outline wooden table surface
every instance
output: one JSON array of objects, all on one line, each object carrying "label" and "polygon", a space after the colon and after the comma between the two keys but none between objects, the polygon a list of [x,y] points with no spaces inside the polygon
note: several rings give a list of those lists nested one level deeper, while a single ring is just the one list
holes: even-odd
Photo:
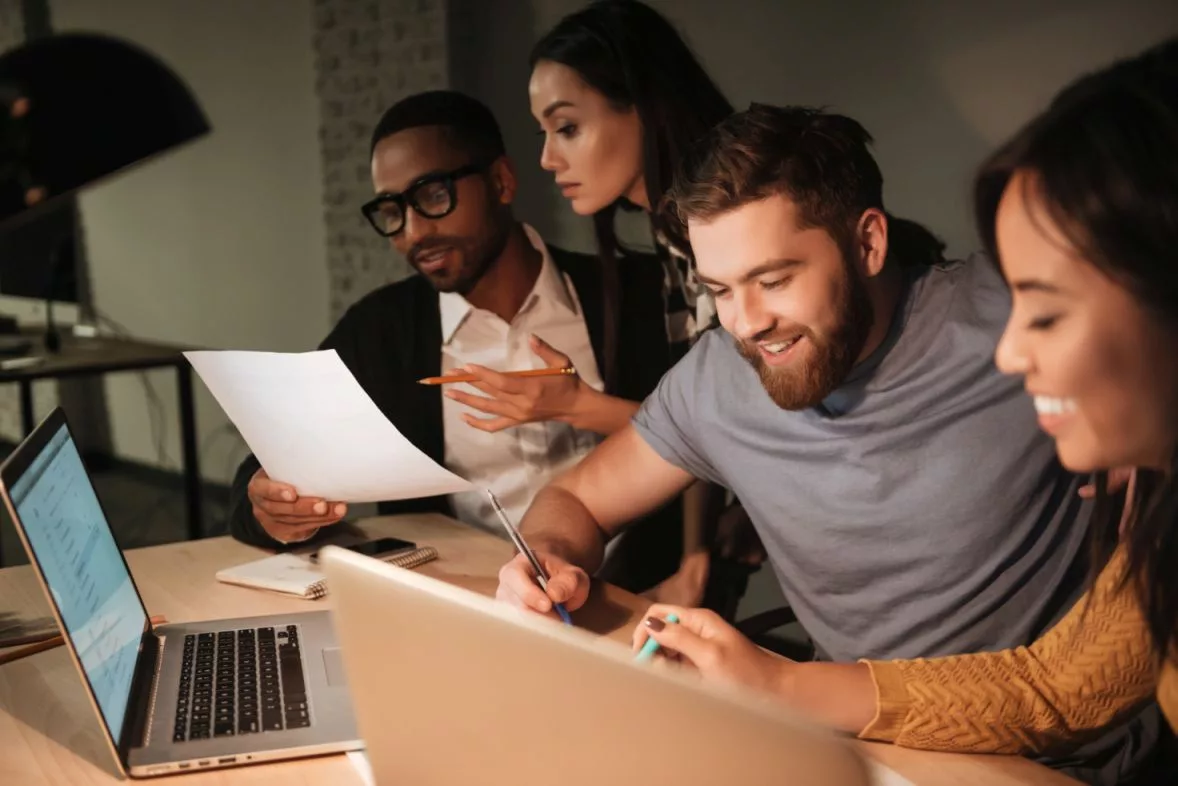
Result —
[{"label": "wooden table surface", "polygon": [[[0,667],[0,785],[59,784],[66,786],[113,783],[119,777],[79,678],[63,648],[54,649]],[[150,614],[163,614],[171,622],[322,609],[328,600],[308,601],[216,582],[216,570],[262,557],[265,553],[224,537],[131,550],[126,556]],[[360,525],[369,535],[401,537],[438,548],[441,558],[417,569],[421,572],[484,594],[494,594],[497,570],[513,553],[510,544],[441,516],[429,514],[368,519]],[[867,754],[920,786],[1063,786],[1077,782],[1022,758],[931,753],[872,743],[859,743]],[[181,786],[296,786],[300,784],[359,786],[362,781],[344,755],[331,756],[176,776],[166,779]],[[577,623],[629,647],[630,633],[649,603],[616,587],[601,587]],[[0,569],[0,614],[15,612],[32,619],[50,616],[48,606],[29,566]]]}]

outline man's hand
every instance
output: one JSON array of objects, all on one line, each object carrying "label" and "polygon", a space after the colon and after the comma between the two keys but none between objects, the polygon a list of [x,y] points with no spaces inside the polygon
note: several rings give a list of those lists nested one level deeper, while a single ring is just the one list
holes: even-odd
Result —
[{"label": "man's hand", "polygon": [[284,544],[297,542],[308,539],[320,528],[340,521],[347,512],[346,504],[312,497],[299,497],[293,486],[272,480],[263,469],[259,469],[250,480],[248,487],[248,496],[252,505],[253,515],[268,535]]},{"label": "man's hand", "polygon": [[[695,668],[705,680],[741,686],[761,693],[782,694],[785,674],[792,662],[766,653],[711,610],[686,608],[656,603],[633,633],[633,649],[639,651],[648,638],[654,638],[662,647],[661,654],[687,663]],[[672,613],[678,617],[679,623],[666,623],[665,618]]]},{"label": "man's hand", "polygon": [[[483,431],[494,432],[531,422],[554,420],[568,421],[573,415],[584,391],[588,389],[577,375],[541,377],[512,377],[476,364],[470,364],[459,370],[475,375],[479,380],[470,384],[487,395],[481,396],[450,389],[445,392],[446,396],[474,409],[492,416],[486,418],[467,413],[461,415],[467,424]],[[531,350],[550,368],[567,368],[571,366],[570,359],[534,335],[530,339]]]},{"label": "man's hand", "polygon": [[496,598],[517,607],[544,614],[553,612],[553,603],[562,603],[568,611],[573,611],[583,606],[588,597],[590,586],[589,576],[584,570],[558,557],[541,552],[534,553],[549,576],[546,593],[540,587],[530,563],[524,555],[519,554],[500,569]]}]

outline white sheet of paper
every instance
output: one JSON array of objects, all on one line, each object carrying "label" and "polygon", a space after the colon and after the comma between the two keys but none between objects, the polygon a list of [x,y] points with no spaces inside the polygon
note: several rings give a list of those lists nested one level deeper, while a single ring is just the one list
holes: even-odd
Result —
[{"label": "white sheet of paper", "polygon": [[302,353],[283,353],[240,351],[193,351],[184,353],[272,479],[293,485],[300,495],[356,503],[424,497],[475,490],[472,484],[439,465],[405,438],[376,406],[333,349]]}]

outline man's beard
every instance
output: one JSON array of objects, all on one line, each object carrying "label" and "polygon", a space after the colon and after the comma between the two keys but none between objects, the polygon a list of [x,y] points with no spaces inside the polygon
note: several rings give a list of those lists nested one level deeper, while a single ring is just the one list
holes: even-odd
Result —
[{"label": "man's beard", "polygon": [[[448,238],[432,240],[428,244],[422,244],[422,250],[432,247],[447,245],[462,253],[462,263],[452,276],[441,278],[434,274],[427,274],[426,277],[438,292],[452,292],[465,296],[475,287],[502,254],[507,244],[510,233],[508,229],[502,229],[482,243],[474,245],[463,242],[456,238]],[[411,265],[417,268],[411,260]]]},{"label": "man's beard", "polygon": [[[865,344],[873,322],[873,309],[865,285],[848,266],[847,284],[842,297],[835,307],[839,318],[836,328],[827,338],[821,338],[807,329],[798,340],[805,339],[811,350],[811,357],[795,360],[784,368],[772,367],[765,362],[757,345],[759,340],[737,340],[739,353],[754,367],[767,394],[783,410],[800,410],[816,406],[840,385],[853,367]],[[772,333],[767,331],[765,338],[772,338]],[[803,345],[796,348],[804,351],[807,346]]]}]

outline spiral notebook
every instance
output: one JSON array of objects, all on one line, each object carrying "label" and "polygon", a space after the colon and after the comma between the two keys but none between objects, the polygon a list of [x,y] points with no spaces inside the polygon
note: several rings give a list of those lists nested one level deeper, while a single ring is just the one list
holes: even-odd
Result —
[{"label": "spiral notebook", "polygon": [[[282,553],[216,572],[217,580],[226,583],[274,591],[307,599],[317,599],[327,594],[327,587],[324,575],[313,567],[306,557],[291,553]],[[413,550],[380,560],[408,570],[438,558],[438,551],[432,547],[420,547]]]}]

